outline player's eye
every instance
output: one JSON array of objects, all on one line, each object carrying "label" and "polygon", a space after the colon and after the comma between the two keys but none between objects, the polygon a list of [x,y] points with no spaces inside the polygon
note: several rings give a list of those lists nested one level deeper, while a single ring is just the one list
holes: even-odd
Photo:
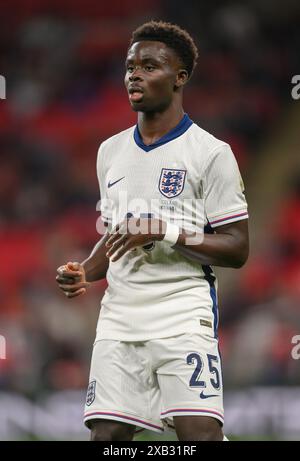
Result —
[{"label": "player's eye", "polygon": [[132,73],[134,69],[134,67],[132,66],[127,66],[127,72]]},{"label": "player's eye", "polygon": [[149,71],[150,72],[154,70],[154,66],[150,65],[146,65],[148,66],[145,66],[146,71]]}]

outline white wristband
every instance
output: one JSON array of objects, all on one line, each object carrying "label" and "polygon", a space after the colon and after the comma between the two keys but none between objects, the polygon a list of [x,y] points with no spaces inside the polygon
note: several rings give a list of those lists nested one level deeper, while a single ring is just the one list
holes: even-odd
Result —
[{"label": "white wristband", "polygon": [[167,223],[166,232],[164,237],[162,241],[163,241],[170,244],[171,246],[176,244],[175,243],[177,242],[179,235],[180,231],[178,226],[172,223],[168,222]]}]

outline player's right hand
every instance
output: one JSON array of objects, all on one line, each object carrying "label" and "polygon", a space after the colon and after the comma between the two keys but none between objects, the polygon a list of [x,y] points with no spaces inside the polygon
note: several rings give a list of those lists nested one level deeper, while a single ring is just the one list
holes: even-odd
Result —
[{"label": "player's right hand", "polygon": [[58,275],[56,276],[56,280],[60,288],[65,294],[68,298],[72,298],[80,295],[86,293],[87,288],[89,287],[90,283],[86,281],[86,277],[84,267],[80,263],[76,262],[68,262],[66,265],[60,266],[57,270]]}]

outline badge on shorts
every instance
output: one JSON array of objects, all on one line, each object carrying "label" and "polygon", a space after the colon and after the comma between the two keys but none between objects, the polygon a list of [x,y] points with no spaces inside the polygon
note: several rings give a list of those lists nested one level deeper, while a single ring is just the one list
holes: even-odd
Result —
[{"label": "badge on shorts", "polygon": [[87,390],[86,405],[89,406],[93,403],[95,399],[95,394],[96,382],[95,380],[90,382]]}]

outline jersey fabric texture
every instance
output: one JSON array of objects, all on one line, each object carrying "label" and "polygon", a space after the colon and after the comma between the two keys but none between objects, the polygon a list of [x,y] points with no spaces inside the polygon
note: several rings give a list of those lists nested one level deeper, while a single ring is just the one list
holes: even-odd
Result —
[{"label": "jersey fabric texture", "polygon": [[[146,217],[150,215],[174,222],[188,230],[196,230],[200,233],[208,230],[212,232],[215,227],[248,218],[247,206],[240,174],[237,163],[229,145],[202,129],[185,114],[179,125],[151,146],[144,145],[137,126],[128,129],[110,138],[100,145],[97,161],[97,172],[100,189],[102,219],[112,228],[129,213],[134,216]],[[139,341],[169,337],[189,332],[199,332],[199,324],[203,322],[211,326],[214,336],[217,337],[218,316],[217,301],[217,282],[212,268],[182,255],[175,249],[162,240],[144,248],[140,247],[127,253],[115,262],[110,262],[107,274],[108,287],[103,298],[98,322],[96,340],[109,339],[124,341]]]}]

